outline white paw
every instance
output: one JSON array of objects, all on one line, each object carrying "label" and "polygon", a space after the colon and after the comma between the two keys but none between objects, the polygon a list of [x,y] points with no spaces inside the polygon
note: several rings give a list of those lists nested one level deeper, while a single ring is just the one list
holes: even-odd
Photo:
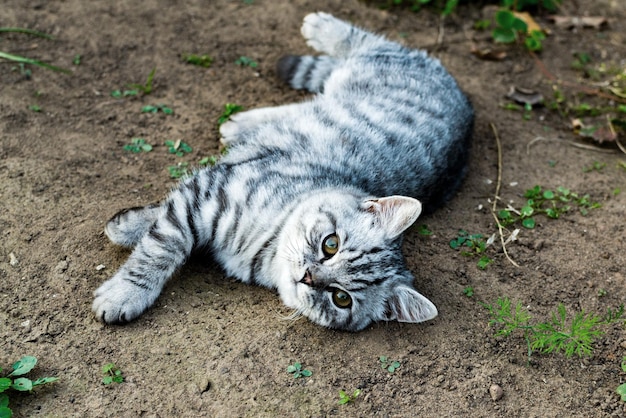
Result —
[{"label": "white paw", "polygon": [[309,14],[304,18],[301,30],[302,35],[307,41],[307,45],[319,52],[324,52],[332,56],[336,56],[339,51],[336,50],[338,45],[348,37],[351,26],[327,13],[318,12]]},{"label": "white paw", "polygon": [[228,146],[233,144],[237,140],[240,130],[237,122],[231,120],[226,122],[221,125],[219,130],[221,137],[220,141],[224,146]]},{"label": "white paw", "polygon": [[140,316],[146,309],[152,305],[158,296],[158,292],[140,287],[129,281],[123,279],[119,271],[115,276],[101,285],[94,293],[95,298],[92,306],[92,310],[97,318],[102,321],[111,324],[126,323]]}]

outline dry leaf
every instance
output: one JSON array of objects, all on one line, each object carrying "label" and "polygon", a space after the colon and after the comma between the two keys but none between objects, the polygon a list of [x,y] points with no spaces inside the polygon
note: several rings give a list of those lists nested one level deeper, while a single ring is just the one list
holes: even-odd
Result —
[{"label": "dry leaf", "polygon": [[607,126],[593,125],[584,125],[580,119],[574,119],[572,122],[572,126],[575,132],[580,136],[585,138],[589,138],[593,140],[599,144],[615,142],[617,138],[617,134],[615,130],[610,125],[610,121]]},{"label": "dry leaf", "polygon": [[599,29],[608,24],[608,20],[603,17],[573,16],[562,16],[552,15],[548,18],[558,27],[567,29],[583,27],[588,28]]},{"label": "dry leaf", "polygon": [[470,52],[479,58],[483,60],[500,61],[504,59],[507,55],[505,50],[501,49],[490,49],[492,48],[479,49],[474,46]]},{"label": "dry leaf", "polygon": [[542,104],[544,100],[542,94],[531,90],[518,87],[511,87],[506,97],[520,104],[535,106],[534,105]]}]

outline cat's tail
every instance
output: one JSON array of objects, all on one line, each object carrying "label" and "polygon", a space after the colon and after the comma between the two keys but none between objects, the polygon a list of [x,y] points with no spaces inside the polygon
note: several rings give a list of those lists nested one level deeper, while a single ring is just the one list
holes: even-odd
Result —
[{"label": "cat's tail", "polygon": [[325,55],[319,56],[302,56],[288,55],[281,58],[277,64],[277,76],[295,89],[305,89],[314,93],[322,93],[324,89],[324,84],[333,70],[337,67],[339,60]]}]

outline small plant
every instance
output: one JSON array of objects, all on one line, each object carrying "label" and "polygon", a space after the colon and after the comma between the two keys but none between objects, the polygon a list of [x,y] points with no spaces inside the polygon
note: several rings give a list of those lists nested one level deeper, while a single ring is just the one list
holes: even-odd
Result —
[{"label": "small plant", "polygon": [[190,165],[186,162],[179,162],[177,165],[173,166],[168,166],[167,168],[171,179],[178,179],[184,176],[188,175],[188,166]]},{"label": "small plant", "polygon": [[124,97],[135,96],[139,93],[138,90],[115,90],[111,92],[111,96],[115,98],[120,98]]},{"label": "small plant", "polygon": [[537,30],[528,31],[528,26],[526,22],[518,17],[515,12],[503,8],[498,11],[495,16],[496,26],[492,33],[494,41],[502,43],[512,43],[523,39],[524,44],[529,51],[538,51],[542,49],[542,42],[545,38],[544,32]]},{"label": "small plant", "polygon": [[453,249],[457,249],[465,247],[469,249],[461,251],[461,254],[465,256],[480,256],[477,265],[483,271],[487,266],[493,262],[491,258],[484,254],[487,247],[487,243],[482,234],[469,234],[464,230],[459,230],[458,236],[454,239],[450,241],[450,247]]},{"label": "small plant", "polygon": [[173,114],[173,110],[167,106],[162,104],[157,104],[159,105],[147,105],[142,107],[141,112],[144,113],[156,113],[160,111],[165,114],[169,115]]},{"label": "small plant", "polygon": [[[626,383],[623,383],[617,387],[616,391],[620,396],[622,401],[626,402]],[[621,368],[623,372],[626,372],[626,357],[625,355],[622,359],[621,364]]]},{"label": "small plant", "polygon": [[419,235],[425,236],[429,236],[433,235],[433,232],[429,229],[427,225],[423,224],[417,226],[417,231]]},{"label": "small plant", "polygon": [[339,396],[340,398],[338,402],[339,405],[343,405],[348,403],[355,402],[358,397],[361,393],[361,389],[355,389],[352,394],[348,393],[343,390],[339,390]]},{"label": "small plant", "polygon": [[109,385],[113,383],[120,383],[124,382],[124,377],[121,370],[116,367],[114,363],[108,363],[103,366],[101,370],[103,375],[102,382],[105,385]]},{"label": "small plant", "polygon": [[401,363],[398,361],[393,361],[389,359],[385,356],[381,356],[380,355],[379,360],[381,364],[381,368],[386,370],[390,373],[394,373],[399,367],[400,369]]},{"label": "small plant", "polygon": [[76,54],[73,59],[72,61],[73,65],[75,65],[77,66],[81,64],[81,60],[82,58],[80,54]]},{"label": "small plant", "polygon": [[240,56],[234,63],[237,65],[242,66],[247,66],[252,68],[256,68],[258,67],[258,63],[252,59],[248,57],[244,56]]},{"label": "small plant", "polygon": [[[33,65],[59,72],[70,74],[71,71],[37,60],[18,55],[16,55],[0,51],[0,59],[3,59],[14,62],[19,64],[23,74],[30,76],[30,70],[24,68],[25,65]],[[38,37],[50,40],[54,39],[53,37],[44,33],[28,29],[22,28],[0,27],[0,33],[20,33]]]},{"label": "small plant", "polygon": [[33,105],[29,106],[29,109],[34,112],[40,113],[42,110],[42,108],[38,105]]},{"label": "small plant", "polygon": [[293,363],[287,367],[287,372],[293,375],[294,378],[309,377],[313,374],[312,373],[311,371],[307,369],[303,369],[301,363],[297,362]]},{"label": "small plant", "polygon": [[218,125],[220,125],[226,122],[232,114],[239,112],[243,110],[243,107],[239,105],[231,103],[227,103],[224,108],[224,110],[222,114],[218,119]]},{"label": "small plant", "polygon": [[593,343],[605,333],[599,327],[623,320],[624,306],[622,305],[615,311],[609,309],[604,317],[586,313],[582,311],[577,313],[569,320],[564,305],[559,304],[556,311],[552,313],[549,321],[532,324],[530,314],[523,308],[521,302],[513,305],[508,297],[500,298],[492,305],[485,305],[491,317],[488,325],[501,327],[494,336],[508,336],[516,331],[521,331],[527,343],[529,357],[535,352],[548,354],[553,353],[563,352],[567,358],[575,354],[580,357],[592,355]]},{"label": "small plant", "polygon": [[589,166],[587,166],[583,167],[583,172],[600,171],[601,171],[606,167],[606,163],[602,163],[597,161],[595,161]]},{"label": "small plant", "polygon": [[474,288],[470,286],[469,286],[463,289],[463,291],[464,295],[468,297],[472,297],[474,294]]},{"label": "small plant", "polygon": [[31,392],[35,387],[54,382],[59,379],[56,377],[45,377],[34,380],[34,381],[25,377],[16,377],[23,376],[32,370],[37,363],[37,358],[30,356],[25,356],[12,365],[13,371],[6,377],[0,378],[0,418],[10,418],[12,415],[12,410],[8,407],[9,401],[9,396],[4,392],[10,389],[23,392]]},{"label": "small plant", "polygon": [[128,87],[135,90],[142,92],[145,96],[151,93],[153,89],[153,81],[156,71],[156,67],[154,67],[149,74],[144,84],[129,84]]},{"label": "small plant", "polygon": [[218,158],[214,156],[206,156],[208,157],[204,157],[197,163],[201,166],[214,166],[216,163],[217,165]]},{"label": "small plant", "polygon": [[171,154],[175,154],[180,157],[184,156],[187,153],[192,153],[192,147],[186,143],[181,140],[171,141],[173,140],[165,140],[165,144],[168,148],[168,152]]},{"label": "small plant", "polygon": [[591,201],[589,195],[580,196],[566,188],[560,186],[554,191],[548,189],[544,190],[538,185],[525,191],[524,196],[527,200],[525,204],[518,210],[510,207],[506,209],[501,210],[497,213],[500,224],[504,227],[520,222],[522,226],[528,229],[533,229],[536,225],[535,215],[543,214],[552,219],[557,219],[563,214],[569,211],[572,205],[578,206],[580,212],[584,215],[588,214],[588,210],[593,209],[600,208],[601,204]]},{"label": "small plant", "polygon": [[193,54],[185,54],[181,57],[186,63],[206,68],[210,67],[213,62],[213,58],[210,56],[205,54],[201,55]]},{"label": "small plant", "polygon": [[149,152],[153,149],[152,145],[148,144],[144,138],[133,138],[130,144],[124,145],[123,149],[130,152],[134,153]]}]

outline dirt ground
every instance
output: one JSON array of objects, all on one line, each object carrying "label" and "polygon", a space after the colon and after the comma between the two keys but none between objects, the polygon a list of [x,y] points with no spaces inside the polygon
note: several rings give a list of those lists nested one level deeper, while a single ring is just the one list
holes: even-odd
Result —
[{"label": "dirt ground", "polygon": [[[181,3],[169,0],[99,2],[78,0],[5,0],[0,8],[0,26],[31,28],[54,35],[55,41],[8,33],[0,35],[0,51],[23,54],[71,69],[71,76],[31,66],[30,78],[13,63],[0,62],[0,366],[6,371],[21,355],[35,355],[40,361],[32,376],[58,376],[60,380],[26,395],[10,395],[14,416],[147,417],[425,416],[510,417],[587,417],[626,416],[626,408],[614,389],[626,379],[619,365],[626,352],[626,332],[621,324],[606,327],[590,358],[535,353],[528,362],[526,342],[520,333],[496,339],[483,305],[504,296],[523,303],[537,320],[545,321],[561,302],[570,314],[582,310],[600,315],[626,301],[626,171],[618,165],[626,156],[609,146],[603,153],[569,145],[577,140],[569,119],[545,108],[536,108],[525,121],[522,112],[503,108],[510,86],[526,87],[553,98],[550,74],[571,83],[561,87],[568,100],[610,105],[609,100],[577,95],[573,84],[590,84],[571,65],[573,52],[587,52],[595,62],[624,68],[626,56],[626,4],[621,0],[565,0],[559,14],[609,17],[605,28],[559,28],[542,16],[536,18],[551,31],[538,62],[520,48],[505,48],[508,57],[500,61],[481,60],[471,53],[472,46],[493,48],[488,35],[471,27],[485,12],[480,4],[463,5],[445,23],[439,45],[440,21],[436,11],[383,10],[355,0],[286,1],[196,0]],[[473,101],[478,115],[469,176],[457,197],[435,215],[417,221],[435,233],[427,238],[414,230],[407,235],[404,248],[419,290],[438,305],[440,317],[421,325],[379,323],[358,334],[330,331],[302,319],[294,322],[283,318],[290,313],[271,291],[234,282],[209,263],[194,260],[171,281],[153,309],[127,326],[103,326],[91,314],[92,292],[122,264],[129,253],[109,243],[102,232],[105,221],[120,209],[160,200],[175,183],[166,168],[186,160],[190,165],[218,152],[217,120],[227,102],[250,108],[294,102],[306,96],[283,85],[275,77],[274,64],[282,54],[309,52],[298,31],[303,16],[317,10],[327,11],[412,46],[427,48],[441,59]],[[509,254],[521,267],[510,264],[496,245],[487,251],[495,261],[484,270],[448,245],[461,229],[488,236],[497,231],[490,209],[498,175],[497,145],[490,123],[497,127],[502,146],[502,200],[520,208],[524,191],[538,184],[553,189],[561,185],[603,204],[585,216],[574,210],[555,221],[539,216],[536,229],[521,231],[518,241],[508,244]],[[156,66],[153,94],[115,99],[110,92],[144,80]],[[127,378],[123,384],[102,385],[101,366],[113,361]],[[190,144],[194,152],[181,158],[168,153],[163,141],[180,139]],[[185,53],[207,54],[215,59],[209,69],[183,63],[180,56]],[[155,147],[150,153],[132,154],[122,148],[134,138],[143,138]],[[298,360],[314,375],[296,380],[285,369]],[[166,104],[174,115],[140,113],[142,105]],[[353,391],[363,390],[356,402],[339,406],[339,390]],[[402,363],[393,374],[379,367],[382,354]],[[233,64],[242,55],[257,61],[257,68]],[[494,402],[488,390],[495,383],[504,395]],[[475,289],[472,298],[463,293],[467,286]]]}]

